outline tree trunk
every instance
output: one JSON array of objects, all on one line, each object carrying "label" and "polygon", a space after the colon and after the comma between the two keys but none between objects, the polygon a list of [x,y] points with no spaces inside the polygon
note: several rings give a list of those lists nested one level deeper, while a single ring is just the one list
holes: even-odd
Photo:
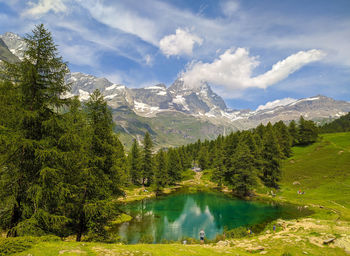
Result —
[{"label": "tree trunk", "polygon": [[10,228],[8,232],[7,233],[7,237],[15,237],[17,236],[17,232],[12,230],[18,223],[21,217],[20,203],[20,199],[18,198],[17,197],[17,202],[14,206],[12,213],[10,224]]},{"label": "tree trunk", "polygon": [[83,213],[82,212],[80,217],[79,224],[76,240],[78,242],[82,241],[81,240],[82,235],[84,231],[85,222],[85,218]]}]

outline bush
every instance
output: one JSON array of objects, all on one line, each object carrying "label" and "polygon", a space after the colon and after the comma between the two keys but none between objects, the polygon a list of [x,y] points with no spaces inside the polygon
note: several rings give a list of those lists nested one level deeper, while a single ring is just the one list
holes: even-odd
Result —
[{"label": "bush", "polygon": [[247,228],[245,227],[240,227],[230,230],[225,231],[226,238],[240,238],[244,237],[248,235]]},{"label": "bush", "polygon": [[153,236],[151,235],[142,235],[139,241],[139,243],[148,244],[152,244],[154,240]]},{"label": "bush", "polygon": [[38,238],[34,237],[16,237],[14,238],[0,238],[0,256],[8,255],[16,253],[25,251],[31,248],[34,244],[38,242]]}]

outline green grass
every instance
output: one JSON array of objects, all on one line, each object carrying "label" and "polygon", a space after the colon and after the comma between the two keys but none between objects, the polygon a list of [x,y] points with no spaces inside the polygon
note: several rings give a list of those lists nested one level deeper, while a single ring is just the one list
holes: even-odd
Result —
[{"label": "green grass", "polygon": [[[340,133],[336,134],[326,134],[322,135],[321,140],[313,145],[305,147],[293,147],[293,157],[284,161],[283,168],[283,174],[281,182],[281,192],[279,196],[284,198],[288,201],[301,204],[312,204],[331,209],[336,211],[342,219],[350,220],[350,133]],[[306,193],[302,195],[297,194],[298,189]]]}]

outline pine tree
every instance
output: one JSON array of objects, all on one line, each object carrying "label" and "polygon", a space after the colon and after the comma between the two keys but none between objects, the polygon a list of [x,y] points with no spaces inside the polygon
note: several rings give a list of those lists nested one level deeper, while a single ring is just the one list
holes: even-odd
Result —
[{"label": "pine tree", "polygon": [[220,187],[223,185],[224,179],[225,168],[224,161],[224,155],[222,141],[219,139],[218,138],[217,145],[216,154],[214,159],[213,162],[213,170],[212,179],[213,181],[218,183],[219,188]]},{"label": "pine tree", "polygon": [[299,133],[298,131],[299,143],[297,144],[304,145],[305,145],[313,143],[317,140],[318,136],[318,129],[313,121],[309,120],[306,120],[301,116],[299,120]]},{"label": "pine tree", "polygon": [[14,83],[14,87],[19,89],[19,101],[17,106],[22,110],[16,125],[17,135],[12,138],[12,145],[7,153],[6,168],[2,168],[1,181],[7,193],[2,195],[2,200],[7,202],[5,213],[10,216],[8,224],[9,231],[8,236],[14,236],[24,234],[42,234],[47,227],[52,231],[59,229],[68,220],[57,210],[60,203],[58,195],[61,176],[61,169],[57,161],[60,157],[60,153],[57,149],[57,142],[64,131],[61,126],[61,115],[59,111],[66,103],[60,96],[69,89],[69,85],[65,84],[64,77],[69,71],[66,64],[59,55],[50,34],[42,24],[35,27],[31,35],[27,35],[25,39],[27,47],[24,53],[24,61],[12,64],[5,64],[3,78]]},{"label": "pine tree", "polygon": [[157,153],[156,158],[156,164],[154,181],[156,189],[156,191],[161,191],[167,184],[168,178],[167,167],[166,156],[163,150],[162,149]]},{"label": "pine tree", "polygon": [[273,187],[277,188],[278,186],[277,182],[280,180],[281,172],[280,159],[282,154],[276,137],[273,130],[272,125],[269,123],[266,127],[265,135],[263,139],[263,145],[264,143],[262,154],[263,163],[262,166],[262,173],[260,177],[265,184],[265,185],[269,187]]},{"label": "pine tree", "polygon": [[81,241],[81,235],[88,231],[90,237],[106,239],[108,235],[104,227],[109,219],[116,214],[116,202],[110,199],[113,196],[118,196],[122,194],[120,187],[123,184],[121,179],[124,175],[125,170],[121,169],[120,162],[117,160],[121,152],[118,152],[119,142],[113,131],[113,122],[110,110],[108,109],[107,104],[100,92],[96,89],[90,96],[89,100],[86,104],[86,110],[91,131],[91,144],[89,148],[89,164],[82,184],[84,187],[84,192],[80,199],[82,207],[79,215],[77,237],[77,241]]},{"label": "pine tree", "polygon": [[203,170],[207,169],[209,166],[209,156],[207,147],[203,145],[200,150],[198,155],[198,159],[199,167]]},{"label": "pine tree", "polygon": [[236,151],[236,155],[232,156],[233,160],[233,166],[229,169],[225,171],[229,174],[225,176],[230,178],[225,181],[230,186],[237,196],[248,196],[251,192],[256,184],[257,177],[254,157],[250,151],[249,148],[243,140],[237,146]]},{"label": "pine tree", "polygon": [[128,157],[129,159],[129,170],[131,181],[134,185],[138,185],[141,184],[142,166],[142,162],[141,155],[136,139],[134,139],[133,142],[132,146],[131,151]]},{"label": "pine tree", "polygon": [[[142,185],[146,185],[145,184],[149,186],[152,182],[153,174],[153,170],[152,151],[153,144],[149,133],[147,131],[144,137],[143,159],[142,166],[143,175],[142,173]],[[148,181],[147,182],[147,183],[144,182]]]},{"label": "pine tree", "polygon": [[295,121],[293,120],[289,123],[288,130],[290,135],[292,139],[292,146],[297,145],[298,143],[298,128]]},{"label": "pine tree", "polygon": [[168,154],[168,171],[167,169],[169,184],[174,184],[179,181],[181,180],[182,175],[182,171],[181,160],[177,151],[173,149],[169,149]]},{"label": "pine tree", "polygon": [[283,121],[278,121],[280,122],[275,123],[273,127],[274,127],[275,132],[281,151],[283,155],[283,158],[287,158],[291,156],[292,151],[291,148],[293,140],[293,139],[290,134],[289,131],[288,127],[285,125]]}]

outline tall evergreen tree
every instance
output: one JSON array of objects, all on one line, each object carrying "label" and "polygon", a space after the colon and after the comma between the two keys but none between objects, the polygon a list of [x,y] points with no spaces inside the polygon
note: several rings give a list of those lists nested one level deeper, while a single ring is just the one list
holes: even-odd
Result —
[{"label": "tall evergreen tree", "polygon": [[287,158],[291,156],[292,151],[291,148],[293,140],[293,139],[290,134],[289,131],[288,127],[285,125],[283,121],[280,121],[276,123],[275,122],[274,127],[275,132],[282,154],[283,154],[283,158]]},{"label": "tall evergreen tree", "polygon": [[238,196],[248,196],[251,192],[256,183],[257,176],[254,157],[250,151],[244,140],[237,144],[236,153],[232,158],[233,166],[229,169],[225,171],[229,174],[225,177],[227,178],[226,182]]},{"label": "tall evergreen tree", "polygon": [[310,144],[316,142],[316,141],[318,137],[318,129],[313,121],[309,120],[306,120],[301,116],[299,120],[299,131],[298,135],[299,139],[299,144],[301,145],[305,145]]},{"label": "tall evergreen tree", "polygon": [[156,158],[156,164],[154,181],[156,189],[156,191],[160,191],[166,186],[168,182],[167,163],[166,155],[162,149],[157,153]]},{"label": "tall evergreen tree", "polygon": [[[148,185],[148,186],[152,183],[153,173],[153,167],[154,169],[152,158],[152,150],[153,144],[149,133],[147,131],[144,137],[143,159],[142,166],[143,175],[142,181],[142,185]],[[147,183],[144,182],[148,181],[147,182]]]},{"label": "tall evergreen tree", "polygon": [[179,181],[181,180],[182,175],[182,171],[181,160],[177,151],[173,149],[169,149],[168,154],[168,172],[167,170],[169,180],[169,184],[174,184]]},{"label": "tall evergreen tree", "polygon": [[134,139],[133,142],[132,146],[131,151],[128,157],[129,159],[129,170],[131,181],[134,185],[138,185],[141,184],[142,168],[142,163],[141,154],[136,139]]},{"label": "tall evergreen tree", "polygon": [[207,169],[209,166],[209,156],[207,147],[203,145],[200,150],[198,155],[198,159],[199,167],[203,170]]},{"label": "tall evergreen tree", "polygon": [[298,144],[299,143],[298,138],[299,140],[298,132],[298,128],[295,121],[293,120],[289,123],[288,130],[290,135],[292,139],[292,146],[294,146]]},{"label": "tall evergreen tree", "polygon": [[272,125],[269,123],[266,127],[265,136],[263,139],[264,147],[263,145],[262,157],[263,161],[262,168],[262,173],[261,178],[265,185],[269,187],[273,187],[277,188],[278,186],[277,182],[280,180],[281,172],[280,159],[282,154],[276,137],[273,130]]},{"label": "tall evergreen tree", "polygon": [[89,123],[91,127],[91,144],[89,150],[89,162],[87,171],[84,182],[84,193],[80,199],[82,207],[79,218],[79,228],[77,234],[77,241],[81,241],[81,235],[88,231],[90,236],[106,238],[108,235],[105,229],[105,226],[109,218],[116,214],[116,203],[110,197],[117,196],[123,194],[120,188],[124,170],[119,166],[118,155],[120,158],[120,152],[117,150],[120,146],[118,140],[113,131],[113,122],[110,110],[108,109],[107,104],[99,90],[95,90],[90,97],[86,105],[86,109]]},{"label": "tall evergreen tree", "polygon": [[[65,100],[60,96],[70,88],[64,81],[64,77],[69,71],[66,65],[58,55],[57,49],[49,33],[42,24],[35,27],[30,35],[25,36],[26,48],[23,61],[13,64],[5,64],[5,69],[2,78],[13,82],[15,87],[19,89],[20,96],[18,105],[21,110],[21,115],[17,121],[17,135],[7,153],[9,157],[6,163],[6,168],[2,168],[1,176],[3,188],[8,192],[2,195],[2,201],[7,201],[6,214],[10,217],[8,225],[9,231],[8,236],[14,236],[22,234],[37,234],[42,233],[44,229],[50,226],[52,231],[68,221],[58,211],[59,199],[57,186],[60,182],[61,177],[59,164],[56,160],[60,158],[60,153],[57,149],[57,142],[64,131],[61,126],[61,115],[59,111],[65,104]],[[11,177],[10,181],[5,177]]]}]

